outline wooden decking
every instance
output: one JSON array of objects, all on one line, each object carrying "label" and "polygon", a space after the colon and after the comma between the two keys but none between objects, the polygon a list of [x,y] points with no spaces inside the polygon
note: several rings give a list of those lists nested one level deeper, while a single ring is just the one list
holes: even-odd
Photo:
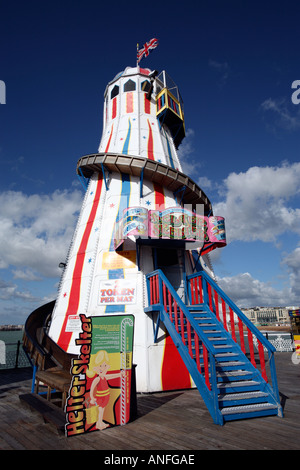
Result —
[{"label": "wooden decking", "polygon": [[194,390],[138,395],[137,399],[138,415],[135,420],[124,426],[113,427],[105,430],[79,436],[67,438],[50,420],[45,421],[41,414],[24,404],[19,395],[30,394],[31,386],[31,370],[27,369],[0,371],[0,449],[20,450],[24,449],[41,450],[103,450],[107,451],[166,450],[170,451],[223,450],[294,450],[300,448],[300,365],[293,364],[290,353],[276,353],[276,360],[278,383],[284,409],[284,418],[270,417],[230,422],[221,427],[214,424],[198,391]]}]

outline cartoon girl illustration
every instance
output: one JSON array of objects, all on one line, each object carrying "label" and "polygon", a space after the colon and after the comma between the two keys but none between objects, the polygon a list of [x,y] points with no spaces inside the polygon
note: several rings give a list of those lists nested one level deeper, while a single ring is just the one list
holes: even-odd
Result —
[{"label": "cartoon girl illustration", "polygon": [[91,385],[90,392],[90,404],[98,406],[99,410],[98,417],[96,424],[96,428],[102,430],[110,426],[106,423],[103,420],[104,411],[109,401],[110,394],[110,390],[108,380],[112,379],[119,378],[125,375],[125,371],[124,370],[119,373],[112,374],[111,372],[109,375],[108,371],[110,367],[108,354],[106,350],[101,350],[96,354],[93,370],[97,375],[97,376],[93,381]]}]

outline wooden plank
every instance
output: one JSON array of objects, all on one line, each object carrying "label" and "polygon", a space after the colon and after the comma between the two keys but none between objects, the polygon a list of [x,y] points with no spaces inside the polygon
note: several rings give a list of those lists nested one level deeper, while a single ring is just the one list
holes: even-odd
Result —
[{"label": "wooden plank", "polygon": [[54,404],[48,401],[41,397],[37,394],[29,394],[25,394],[18,396],[23,404],[28,405],[31,409],[36,411],[41,414],[41,415],[45,421],[50,423],[54,425],[59,431],[64,432],[64,429],[66,421],[65,414],[63,410]]},{"label": "wooden plank", "polygon": [[45,422],[43,414],[39,413],[19,399],[19,395],[30,395],[31,383],[29,372],[24,375],[22,371],[0,373],[0,449],[45,449],[112,450],[169,450],[170,452],[178,450],[200,450],[204,449],[245,450],[264,449],[291,450],[299,448],[298,437],[300,430],[299,416],[300,410],[300,393],[299,366],[292,363],[290,353],[277,353],[276,361],[279,389],[285,399],[284,418],[274,417],[257,418],[226,423],[223,427],[215,425],[197,389],[137,395],[138,416],[135,420],[124,426],[109,427],[105,430],[68,438],[54,425],[56,411],[61,418],[61,426],[64,426],[64,411],[52,402],[48,403],[44,398],[38,397],[43,403],[55,411],[50,420]]}]

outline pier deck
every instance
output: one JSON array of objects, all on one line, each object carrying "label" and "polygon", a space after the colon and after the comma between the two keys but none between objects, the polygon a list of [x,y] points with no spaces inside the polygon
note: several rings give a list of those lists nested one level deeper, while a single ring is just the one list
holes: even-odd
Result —
[{"label": "pier deck", "polygon": [[0,449],[20,450],[24,449],[39,450],[165,450],[173,451],[184,450],[277,450],[300,449],[300,364],[293,364],[290,353],[276,353],[277,378],[284,411],[284,419],[276,416],[229,422],[222,426],[215,425],[198,391],[190,390],[138,395],[137,399],[138,415],[135,420],[124,426],[113,427],[105,430],[68,438],[53,424],[44,420],[41,414],[24,404],[19,395],[30,394],[31,386],[31,369],[4,370],[0,371]]}]

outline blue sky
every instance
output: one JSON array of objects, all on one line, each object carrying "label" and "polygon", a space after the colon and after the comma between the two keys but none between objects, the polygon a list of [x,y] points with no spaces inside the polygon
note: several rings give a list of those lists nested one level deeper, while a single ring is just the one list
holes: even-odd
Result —
[{"label": "blue sky", "polygon": [[102,130],[103,95],[107,82],[127,66],[135,66],[137,42],[141,45],[153,37],[159,38],[159,47],[140,65],[155,70],[166,70],[178,85],[184,102],[187,135],[179,150],[185,170],[203,189],[212,201],[215,214],[225,216],[229,246],[212,254],[215,273],[220,284],[239,305],[300,305],[300,201],[299,192],[300,170],[300,106],[292,103],[292,81],[300,79],[298,51],[300,3],[296,1],[186,1],[182,4],[168,0],[161,5],[134,1],[109,3],[90,1],[11,1],[1,5],[0,28],[0,79],[6,84],[6,105],[0,105],[0,323],[23,323],[32,310],[55,297],[60,274],[58,263],[64,261],[82,202],[83,191],[76,175],[76,162],[82,155],[97,152]]}]

